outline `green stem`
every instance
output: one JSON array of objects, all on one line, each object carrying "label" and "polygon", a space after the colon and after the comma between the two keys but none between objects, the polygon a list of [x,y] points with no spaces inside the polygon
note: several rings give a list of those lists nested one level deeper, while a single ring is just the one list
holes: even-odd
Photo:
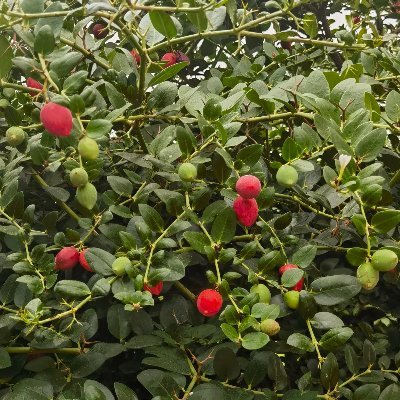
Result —
[{"label": "green stem", "polygon": [[171,227],[173,227],[175,223],[181,219],[185,214],[185,212],[184,212],[177,216],[177,217],[163,232],[151,245],[150,248],[150,254],[149,254],[145,272],[144,279],[144,284],[148,284],[148,276],[150,269],[154,252],[158,244],[168,233]]},{"label": "green stem", "polygon": [[0,79],[0,87],[7,88],[12,88],[20,91],[29,92],[33,92],[40,93],[43,91],[40,89],[30,88],[26,86],[21,85],[7,82],[2,79]]},{"label": "green stem", "polygon": [[174,283],[174,285],[185,297],[194,302],[196,301],[196,297],[194,293],[189,290],[186,286],[181,283],[181,282],[178,281]]},{"label": "green stem", "polygon": [[42,70],[47,80],[55,90],[57,92],[59,92],[59,88],[58,87],[51,77],[48,70],[46,65],[46,61],[43,56],[43,54],[39,53],[38,55]]},{"label": "green stem", "polygon": [[[80,217],[65,203],[60,200],[55,198],[49,193],[49,194],[60,207],[64,209],[74,220],[79,221]],[[33,177],[40,186],[45,189],[50,186],[43,180],[43,179],[35,169],[31,168],[32,173]]]},{"label": "green stem", "polygon": [[358,379],[363,376],[371,373],[371,368],[370,370],[371,364],[366,370],[359,374],[356,374],[351,377],[345,381],[341,384],[340,383],[339,388],[345,387],[345,386],[354,381]]},{"label": "green stem", "polygon": [[91,300],[92,300],[92,296],[90,295],[89,295],[76,306],[71,308],[71,309],[48,318],[43,320],[39,320],[36,324],[38,325],[42,325],[55,321],[62,319],[70,315],[73,315],[87,303]]},{"label": "green stem", "polygon": [[199,377],[197,373],[193,375],[191,381],[188,386],[184,393],[184,394],[181,400],[188,400],[191,395],[192,390],[196,384],[199,378]]},{"label": "green stem", "polygon": [[354,192],[354,196],[357,200],[360,207],[361,213],[365,220],[365,229],[367,249],[367,255],[370,256],[371,254],[371,247],[370,234],[369,230],[370,226],[367,219],[363,203],[358,193],[356,192]]},{"label": "green stem", "polygon": [[273,227],[268,224],[260,215],[259,218],[265,225],[268,229],[272,235],[277,241],[281,249],[281,251],[284,256],[286,260],[286,262],[288,262],[288,258],[283,244],[279,238],[276,232]]},{"label": "green stem", "polygon": [[315,336],[310,319],[307,319],[306,322],[309,332],[311,339],[316,351],[318,358],[320,367],[324,360],[324,359],[321,354],[319,349],[319,345],[318,341]]},{"label": "green stem", "polygon": [[29,347],[6,347],[4,348],[8,353],[13,354],[41,354],[45,353],[52,354],[65,354],[78,355],[82,353],[82,349],[78,348],[69,348],[47,349],[37,349]]}]

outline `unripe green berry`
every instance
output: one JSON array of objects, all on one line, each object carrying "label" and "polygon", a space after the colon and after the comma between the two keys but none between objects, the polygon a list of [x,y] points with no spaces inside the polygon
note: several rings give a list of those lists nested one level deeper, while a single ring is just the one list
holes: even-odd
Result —
[{"label": "unripe green berry", "polygon": [[391,250],[387,249],[378,249],[373,255],[371,259],[372,266],[378,271],[387,271],[391,270],[397,266],[398,262],[398,257],[396,253]]},{"label": "unripe green berry", "polygon": [[250,293],[257,293],[259,296],[259,302],[262,303],[269,304],[271,299],[271,293],[269,289],[266,285],[262,284],[257,284],[253,286],[252,286],[250,290]]},{"label": "unripe green berry", "polygon": [[24,130],[19,127],[14,126],[9,128],[8,128],[6,132],[6,139],[8,144],[13,147],[17,147],[18,146],[25,141],[26,137],[26,134]]},{"label": "unripe green berry", "polygon": [[360,265],[357,270],[357,279],[364,289],[369,290],[373,289],[378,283],[379,281],[379,271],[376,270],[370,262],[367,262]]},{"label": "unripe green berry", "polygon": [[88,182],[88,175],[84,168],[74,168],[70,173],[70,180],[73,186],[77,187],[86,185]]},{"label": "unripe green berry", "polygon": [[180,165],[178,170],[178,174],[182,181],[189,182],[193,181],[197,176],[197,170],[196,166],[190,163],[184,163]]},{"label": "unripe green berry", "polygon": [[286,188],[290,188],[294,186],[296,184],[298,180],[298,174],[295,168],[289,165],[282,165],[278,170],[276,176],[277,182],[282,186]]},{"label": "unripe green berry", "polygon": [[262,321],[260,325],[260,328],[262,332],[268,334],[266,335],[272,336],[277,335],[280,331],[280,326],[278,322],[272,319],[267,319],[263,321]]},{"label": "unripe green berry", "polygon": [[288,307],[295,310],[296,309],[298,308],[299,304],[300,293],[297,291],[296,291],[292,290],[294,291],[289,291],[287,292],[283,295],[284,299],[285,302]]},{"label": "unripe green berry", "polygon": [[83,137],[79,142],[78,147],[78,151],[82,158],[86,160],[94,160],[98,158],[99,154],[99,148],[97,142],[91,138],[87,137]]},{"label": "unripe green berry", "polygon": [[113,272],[118,276],[120,276],[125,275],[126,271],[126,268],[129,268],[131,264],[131,263],[130,259],[124,256],[123,257],[119,257],[113,262],[112,267]]}]

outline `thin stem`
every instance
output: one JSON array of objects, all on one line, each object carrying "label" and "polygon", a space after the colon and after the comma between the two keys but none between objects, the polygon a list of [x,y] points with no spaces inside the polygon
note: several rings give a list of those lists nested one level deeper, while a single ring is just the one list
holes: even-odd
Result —
[{"label": "thin stem", "polygon": [[37,349],[29,347],[5,347],[4,350],[11,354],[67,354],[78,355],[82,353],[82,349],[80,348],[69,348],[47,349]]},{"label": "thin stem", "polygon": [[35,324],[39,325],[43,325],[48,323],[51,322],[62,319],[70,315],[73,315],[87,303],[91,300],[92,300],[92,296],[90,295],[89,295],[76,306],[75,307],[71,307],[71,309],[48,318],[43,320],[40,320]]},{"label": "thin stem", "polygon": [[184,285],[179,281],[178,281],[174,283],[174,286],[187,298],[193,302],[197,301],[196,300],[196,297],[194,293],[192,292]]},{"label": "thin stem", "polygon": [[324,359],[321,354],[319,348],[319,343],[315,336],[310,319],[307,319],[306,322],[309,332],[311,339],[316,351],[318,358],[320,367],[324,360]]},{"label": "thin stem", "polygon": [[58,87],[51,77],[48,70],[46,65],[46,61],[43,56],[43,54],[39,53],[38,55],[41,66],[44,74],[47,80],[55,90],[57,92],[59,92],[59,88]]},{"label": "thin stem", "polygon": [[277,241],[281,249],[281,251],[284,256],[286,260],[287,263],[288,259],[283,243],[282,243],[273,227],[268,224],[260,215],[259,218],[265,225],[268,229],[272,235]]},{"label": "thin stem", "polygon": [[371,254],[371,245],[369,229],[370,226],[367,219],[363,203],[358,193],[356,192],[354,192],[354,198],[355,196],[359,204],[361,212],[362,215],[365,220],[365,229],[367,249],[367,255],[370,256]]}]

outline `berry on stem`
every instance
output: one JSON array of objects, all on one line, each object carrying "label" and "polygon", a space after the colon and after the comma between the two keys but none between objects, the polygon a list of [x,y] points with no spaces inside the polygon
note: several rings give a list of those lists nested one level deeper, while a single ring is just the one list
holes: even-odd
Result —
[{"label": "berry on stem", "polygon": [[49,102],[42,107],[40,114],[40,119],[43,124],[44,128],[51,134],[55,136],[69,136],[71,132],[72,128],[72,114],[70,110],[65,107],[55,103]]},{"label": "berry on stem", "polygon": [[286,188],[290,188],[294,186],[296,184],[298,180],[298,174],[295,168],[289,165],[282,165],[278,170],[276,176],[277,182],[282,186]]},{"label": "berry on stem", "polygon": [[79,254],[78,250],[74,247],[66,247],[62,249],[61,249],[55,257],[55,270],[65,270],[74,268],[78,263],[79,261]]},{"label": "berry on stem", "polygon": [[[42,90],[43,89],[43,85],[41,83],[30,77],[29,77],[26,82],[26,86],[31,88],[36,89]],[[38,93],[39,92],[32,91],[28,93],[33,97],[37,95]]]},{"label": "berry on stem", "polygon": [[267,319],[263,321],[262,321],[260,325],[260,328],[262,332],[268,334],[266,335],[272,336],[277,335],[280,331],[280,326],[278,322],[272,319]]},{"label": "berry on stem", "polygon": [[137,64],[138,65],[139,65],[141,61],[141,57],[139,53],[134,49],[132,49],[131,52],[132,57],[134,58]]},{"label": "berry on stem", "polygon": [[245,175],[241,177],[237,180],[236,186],[236,190],[239,195],[245,199],[249,199],[256,198],[259,194],[261,190],[261,184],[260,180],[256,177],[252,175]]},{"label": "berry on stem", "polygon": [[197,178],[197,170],[196,166],[190,163],[184,163],[179,166],[178,170],[178,174],[181,180],[186,182],[190,182]]},{"label": "berry on stem", "polygon": [[70,173],[69,177],[71,182],[74,187],[83,186],[87,184],[88,182],[88,175],[85,169],[78,167],[79,168],[74,168]]},{"label": "berry on stem", "polygon": [[97,142],[93,139],[86,136],[79,141],[78,146],[78,151],[82,158],[86,160],[94,160],[98,158],[99,154],[99,148]]},{"label": "berry on stem", "polygon": [[238,220],[243,226],[249,227],[253,225],[257,221],[258,215],[258,205],[255,199],[246,199],[240,196],[238,196],[235,200],[233,204],[233,210],[234,210]]},{"label": "berry on stem", "polygon": [[96,39],[101,39],[105,38],[108,34],[109,32],[106,26],[100,23],[98,23],[94,25],[92,30],[93,34]]},{"label": "berry on stem", "polygon": [[387,271],[391,270],[397,266],[398,262],[398,257],[396,253],[391,250],[387,249],[378,249],[372,256],[371,261],[373,268],[374,268],[378,271]]},{"label": "berry on stem", "polygon": [[199,312],[206,317],[210,317],[214,316],[218,314],[222,307],[223,301],[222,297],[219,292],[213,289],[207,289],[202,291],[199,295],[197,299],[197,307]]},{"label": "berry on stem", "polygon": [[17,147],[18,146],[24,142],[27,136],[27,135],[23,129],[19,127],[13,126],[9,128],[8,128],[6,132],[6,140],[9,145],[13,147]]}]

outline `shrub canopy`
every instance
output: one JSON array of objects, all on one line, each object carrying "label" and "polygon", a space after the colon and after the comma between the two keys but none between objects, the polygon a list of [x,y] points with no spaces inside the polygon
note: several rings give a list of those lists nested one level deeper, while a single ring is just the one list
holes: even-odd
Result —
[{"label": "shrub canopy", "polygon": [[[237,1],[233,0],[101,1],[2,0],[0,20],[0,238],[1,242],[0,297],[0,399],[131,400],[137,399],[172,400],[313,400],[317,399],[394,400],[400,399],[399,273],[396,267],[400,250],[399,169],[400,99],[399,4],[383,0],[344,1]],[[245,175],[258,176],[263,188],[255,201],[247,200],[233,208],[238,177]],[[203,317],[196,308],[196,296],[205,289],[216,289],[223,298],[223,307],[215,317]],[[219,310],[216,292],[206,292],[216,296],[212,306],[202,300],[201,310]],[[251,201],[254,214],[237,215],[238,209]]]}]

